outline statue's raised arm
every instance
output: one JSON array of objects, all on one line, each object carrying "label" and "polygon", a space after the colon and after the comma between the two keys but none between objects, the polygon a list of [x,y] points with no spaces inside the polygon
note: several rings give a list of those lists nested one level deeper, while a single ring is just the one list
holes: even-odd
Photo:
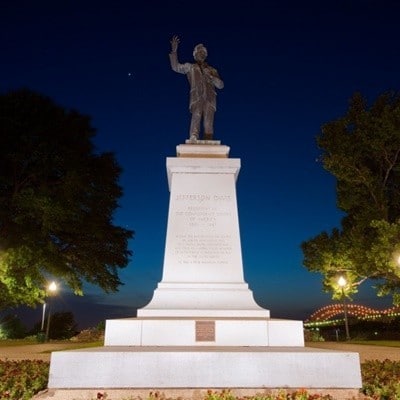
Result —
[{"label": "statue's raised arm", "polygon": [[179,63],[177,53],[180,41],[179,37],[175,35],[170,41],[171,45],[171,53],[169,54],[171,67],[175,72],[186,74],[190,85],[190,101],[189,108],[192,116],[189,135],[191,142],[195,142],[199,139],[200,131],[200,123],[203,118],[204,134],[204,140],[212,140],[214,131],[213,128],[214,116],[216,109],[216,93],[215,88],[222,89],[224,84],[216,69],[207,64],[205,60],[208,54],[207,50],[203,44],[196,45],[193,52],[195,63]]}]

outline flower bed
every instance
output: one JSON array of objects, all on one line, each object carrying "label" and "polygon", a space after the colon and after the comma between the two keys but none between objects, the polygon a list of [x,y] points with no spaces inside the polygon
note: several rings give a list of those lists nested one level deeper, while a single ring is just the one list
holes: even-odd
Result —
[{"label": "flower bed", "polygon": [[[4,361],[0,361],[0,400],[29,400],[35,394],[47,387],[49,368],[49,363],[40,360]],[[381,361],[373,360],[361,364],[361,368],[363,381],[363,387],[360,392],[371,399],[388,400],[400,400],[400,362],[387,360]],[[284,390],[279,391],[273,394],[263,395],[248,397],[244,400],[329,400],[334,399],[328,394],[324,395],[320,394],[310,394],[305,389],[292,392]],[[218,392],[209,390],[204,400],[242,400],[233,395],[229,390]],[[148,396],[148,400],[168,400],[161,392],[150,392]],[[106,400],[108,394],[99,392],[97,398],[100,400]]]},{"label": "flower bed", "polygon": [[0,361],[0,399],[17,400],[17,399],[28,400],[35,394],[47,387],[49,368],[49,363],[39,360],[7,361]]}]

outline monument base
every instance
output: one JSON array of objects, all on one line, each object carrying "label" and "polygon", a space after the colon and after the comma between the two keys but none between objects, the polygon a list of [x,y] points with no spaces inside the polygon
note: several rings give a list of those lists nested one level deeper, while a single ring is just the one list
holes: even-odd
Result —
[{"label": "monument base", "polygon": [[[107,320],[104,347],[68,351],[52,352],[48,386],[50,390],[75,389],[96,389],[100,391],[127,389],[155,391],[176,391],[203,392],[208,389],[242,389],[258,393],[277,388],[293,389],[302,388],[324,390],[329,393],[333,390],[356,390],[361,387],[361,377],[359,355],[354,353],[305,348],[302,321],[271,319],[269,311],[257,305],[244,279],[236,196],[236,181],[240,168],[240,159],[228,159],[229,148],[213,141],[195,142],[177,146],[177,158],[167,158],[168,183],[171,191],[163,272],[163,276],[149,304],[138,311],[138,318]],[[183,392],[182,398],[195,397]],[[88,394],[89,398],[99,397]],[[78,398],[72,393],[70,398]]]},{"label": "monument base", "polygon": [[99,348],[52,352],[51,359],[48,389],[79,388],[96,388],[100,389],[125,388],[160,390],[167,388],[252,388],[261,390],[267,388],[326,388],[327,393],[331,389],[356,389],[361,387],[361,378],[359,357],[357,353],[334,351],[302,347],[283,348],[259,347],[196,347],[107,346]]},{"label": "monument base", "polygon": [[254,300],[252,291],[248,287],[247,283],[242,282],[238,283],[194,283],[188,282],[180,283],[160,282],[154,292],[153,297],[150,303],[137,311],[138,317],[210,317],[263,318],[270,318],[269,310],[260,307]]},{"label": "monument base", "polygon": [[211,318],[191,317],[184,318],[180,317],[152,318],[131,318],[107,320],[105,335],[105,346],[240,346],[304,346],[303,321],[263,318]]}]

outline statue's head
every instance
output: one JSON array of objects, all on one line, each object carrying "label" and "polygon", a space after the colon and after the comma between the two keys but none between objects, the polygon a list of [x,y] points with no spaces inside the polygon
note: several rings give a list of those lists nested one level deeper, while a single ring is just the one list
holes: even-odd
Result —
[{"label": "statue's head", "polygon": [[196,61],[204,61],[206,58],[208,54],[206,47],[202,44],[199,44],[194,47],[193,56]]}]

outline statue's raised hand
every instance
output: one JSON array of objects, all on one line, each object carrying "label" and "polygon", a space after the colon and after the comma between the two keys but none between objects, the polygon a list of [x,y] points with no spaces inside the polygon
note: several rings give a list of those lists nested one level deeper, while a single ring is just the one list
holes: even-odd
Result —
[{"label": "statue's raised hand", "polygon": [[170,42],[171,44],[171,48],[172,52],[177,52],[178,47],[180,40],[178,36],[176,35],[174,36],[173,36]]}]

